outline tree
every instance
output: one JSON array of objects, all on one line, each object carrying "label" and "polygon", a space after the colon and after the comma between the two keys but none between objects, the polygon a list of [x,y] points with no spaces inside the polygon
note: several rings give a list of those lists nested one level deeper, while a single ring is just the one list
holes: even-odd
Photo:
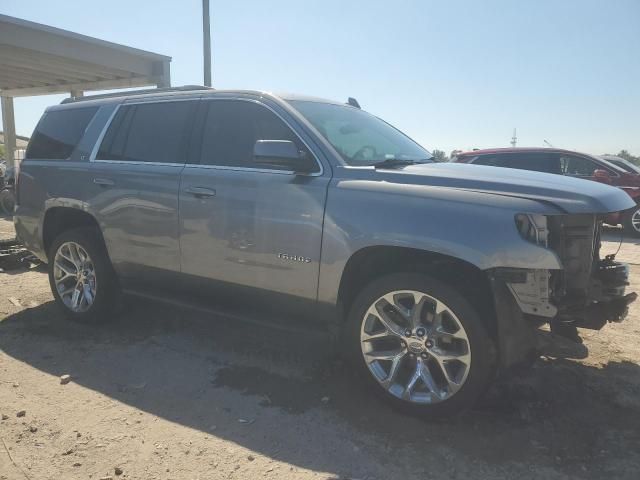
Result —
[{"label": "tree", "polygon": [[441,150],[435,149],[434,148],[431,152],[433,156],[433,160],[437,162],[446,162],[449,160],[445,152]]},{"label": "tree", "polygon": [[640,157],[635,156],[631,155],[628,151],[623,149],[617,155],[617,156],[637,165],[640,165]]},{"label": "tree", "polygon": [[636,165],[640,165],[640,156],[634,156],[630,154],[627,150],[623,149],[618,153],[614,155],[615,154],[606,154],[604,155],[615,156],[624,159]]}]

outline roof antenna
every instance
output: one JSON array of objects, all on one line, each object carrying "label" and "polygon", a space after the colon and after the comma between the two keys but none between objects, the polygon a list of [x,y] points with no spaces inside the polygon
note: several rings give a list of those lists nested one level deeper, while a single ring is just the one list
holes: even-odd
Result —
[{"label": "roof antenna", "polygon": [[361,107],[359,103],[355,98],[351,97],[349,97],[347,103],[347,104],[359,109],[361,109]]}]

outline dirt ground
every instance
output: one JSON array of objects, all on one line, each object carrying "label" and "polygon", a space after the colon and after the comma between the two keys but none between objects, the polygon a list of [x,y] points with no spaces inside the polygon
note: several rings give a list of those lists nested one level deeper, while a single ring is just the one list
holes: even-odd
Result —
[{"label": "dirt ground", "polygon": [[[44,268],[22,269],[0,273],[0,460],[0,479],[257,479],[389,479],[638,478],[640,460],[640,307],[634,305],[625,323],[609,325],[599,332],[583,331],[591,356],[582,362],[541,358],[533,369],[493,388],[478,407],[454,420],[424,421],[397,413],[360,388],[343,365],[330,356],[324,336],[282,332],[135,300],[109,325],[94,327],[71,324],[54,307]],[[640,291],[640,244],[626,240],[618,257],[632,264],[632,288]],[[616,250],[616,231],[607,235],[606,250]],[[71,375],[70,383],[61,385],[61,375]]]}]

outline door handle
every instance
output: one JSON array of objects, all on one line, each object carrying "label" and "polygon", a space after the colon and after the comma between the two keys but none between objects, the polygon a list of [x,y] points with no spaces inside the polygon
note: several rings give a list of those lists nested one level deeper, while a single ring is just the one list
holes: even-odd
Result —
[{"label": "door handle", "polygon": [[186,192],[191,194],[197,198],[205,198],[214,197],[216,194],[216,190],[204,187],[195,186],[191,186],[186,189]]},{"label": "door handle", "polygon": [[113,186],[116,184],[113,180],[105,178],[94,178],[93,181],[94,184],[106,187],[109,186]]}]

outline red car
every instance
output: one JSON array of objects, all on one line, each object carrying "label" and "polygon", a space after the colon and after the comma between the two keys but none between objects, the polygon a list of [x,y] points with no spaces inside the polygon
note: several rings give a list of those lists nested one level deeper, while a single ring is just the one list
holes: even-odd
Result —
[{"label": "red car", "polygon": [[640,237],[640,174],[626,170],[600,157],[572,151],[552,148],[500,148],[494,149],[476,150],[457,154],[452,160],[454,162],[503,167],[566,175],[600,182],[621,188],[628,193],[637,205],[631,210],[607,215],[605,222],[611,225],[623,224],[625,231]]}]

